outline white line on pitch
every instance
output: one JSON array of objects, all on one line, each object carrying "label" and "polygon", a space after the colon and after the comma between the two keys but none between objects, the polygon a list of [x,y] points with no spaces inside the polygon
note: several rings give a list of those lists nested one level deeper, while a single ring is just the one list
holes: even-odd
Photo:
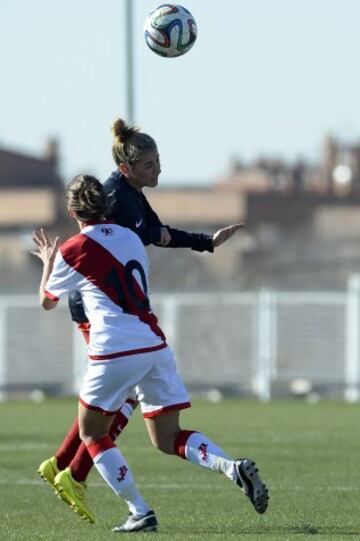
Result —
[{"label": "white line on pitch", "polygon": [[[317,492],[326,492],[330,491],[345,492],[360,492],[360,486],[313,486],[309,487],[303,486],[272,486],[270,490],[281,491]],[[165,490],[172,489],[186,490],[194,487],[194,484],[190,484],[146,483],[140,483],[137,485],[141,488],[150,489],[161,489]],[[44,482],[36,480],[24,479],[16,480],[0,480],[0,486],[8,486],[12,485],[23,486],[45,486]],[[231,484],[220,486],[209,484],[196,484],[196,489],[222,491],[231,489]],[[90,487],[98,488],[99,487],[106,487],[104,482],[90,482]]]}]

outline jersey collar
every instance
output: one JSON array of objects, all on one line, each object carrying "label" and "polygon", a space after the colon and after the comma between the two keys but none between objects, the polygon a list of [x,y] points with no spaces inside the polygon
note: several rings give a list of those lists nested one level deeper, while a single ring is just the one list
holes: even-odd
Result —
[{"label": "jersey collar", "polygon": [[101,219],[103,220],[89,221],[83,222],[84,224],[84,226],[88,226],[102,224],[115,224],[115,222],[111,219]]}]

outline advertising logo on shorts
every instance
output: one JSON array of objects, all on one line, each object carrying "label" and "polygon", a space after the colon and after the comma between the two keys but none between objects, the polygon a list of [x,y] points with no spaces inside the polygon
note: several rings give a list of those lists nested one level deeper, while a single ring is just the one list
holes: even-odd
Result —
[{"label": "advertising logo on shorts", "polygon": [[119,469],[117,480],[119,483],[123,481],[124,481],[127,471],[128,473],[128,468],[124,465],[125,466],[121,466]]}]

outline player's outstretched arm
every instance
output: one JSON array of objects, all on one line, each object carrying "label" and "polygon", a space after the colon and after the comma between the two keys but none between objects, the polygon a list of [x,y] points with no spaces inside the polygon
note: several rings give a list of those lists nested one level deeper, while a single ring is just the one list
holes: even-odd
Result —
[{"label": "player's outstretched arm", "polygon": [[239,224],[234,224],[219,230],[213,235],[212,239],[213,247],[215,248],[219,246],[225,242],[233,236],[235,232],[244,227],[243,223]]},{"label": "player's outstretched arm", "polygon": [[30,252],[43,261],[43,271],[39,289],[40,303],[45,310],[50,310],[56,307],[57,302],[50,299],[45,295],[45,287],[53,268],[54,261],[59,245],[59,237],[56,237],[53,242],[49,238],[45,230],[42,227],[40,230],[33,233],[33,240],[36,247]]}]

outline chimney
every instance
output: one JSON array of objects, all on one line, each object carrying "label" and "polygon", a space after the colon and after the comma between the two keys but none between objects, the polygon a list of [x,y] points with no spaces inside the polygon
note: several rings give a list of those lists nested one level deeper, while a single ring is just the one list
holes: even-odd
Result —
[{"label": "chimney", "polygon": [[49,138],[46,143],[44,157],[47,161],[51,163],[56,170],[58,165],[59,159],[59,144],[58,139],[54,138]]}]

